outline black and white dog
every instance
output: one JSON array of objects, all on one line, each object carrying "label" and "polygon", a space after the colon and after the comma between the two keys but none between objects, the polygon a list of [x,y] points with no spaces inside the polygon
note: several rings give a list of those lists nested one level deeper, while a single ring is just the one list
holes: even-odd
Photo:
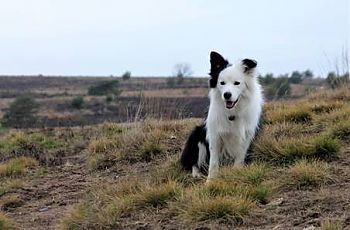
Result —
[{"label": "black and white dog", "polygon": [[210,73],[211,77],[209,81],[210,90],[209,94],[210,104],[206,121],[201,125],[194,128],[187,141],[181,157],[181,164],[185,170],[192,170],[192,175],[195,177],[201,176],[201,172],[206,172],[208,169],[208,181],[217,175],[219,166],[233,161],[235,165],[240,165],[244,163],[247,151],[256,132],[262,111],[263,101],[262,90],[260,85],[256,76],[256,70],[257,62],[250,59],[244,59],[233,65],[216,52],[211,52],[210,57],[211,68]]}]

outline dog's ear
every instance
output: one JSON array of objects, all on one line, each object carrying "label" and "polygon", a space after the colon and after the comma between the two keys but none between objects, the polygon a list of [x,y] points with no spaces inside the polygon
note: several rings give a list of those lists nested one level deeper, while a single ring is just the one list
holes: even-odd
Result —
[{"label": "dog's ear", "polygon": [[220,72],[228,66],[229,62],[223,58],[220,54],[214,51],[213,50],[210,54],[210,59],[211,67],[209,75],[210,73],[211,78],[209,81],[210,88],[215,88],[217,84],[218,77]]},{"label": "dog's ear", "polygon": [[257,61],[256,61],[252,59],[244,59],[242,60],[243,72],[249,74],[253,72],[257,65]]}]

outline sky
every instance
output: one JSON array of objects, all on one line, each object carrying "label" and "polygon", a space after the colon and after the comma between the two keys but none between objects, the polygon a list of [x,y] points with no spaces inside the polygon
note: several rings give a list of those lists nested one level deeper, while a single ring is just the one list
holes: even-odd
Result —
[{"label": "sky", "polygon": [[207,76],[209,69],[209,53],[213,50],[217,51],[234,63],[241,58],[251,58],[257,60],[260,74],[269,73],[282,74],[298,70],[310,69],[317,75],[323,75],[335,69],[336,63],[341,66],[342,52],[349,49],[350,27],[350,0],[257,0],[253,1],[235,0],[102,0],[0,0],[0,75],[28,75],[32,74],[57,75],[120,75],[126,71],[131,71],[132,76],[169,76],[173,74],[175,64],[180,63],[189,63],[195,76]]}]

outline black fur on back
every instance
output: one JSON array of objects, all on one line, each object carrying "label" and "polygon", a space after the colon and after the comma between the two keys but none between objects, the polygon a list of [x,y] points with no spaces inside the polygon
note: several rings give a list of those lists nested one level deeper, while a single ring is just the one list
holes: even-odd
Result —
[{"label": "black fur on back", "polygon": [[198,159],[199,155],[199,152],[198,143],[203,143],[206,147],[207,155],[206,160],[208,164],[209,162],[209,145],[207,141],[206,140],[206,131],[205,124],[201,124],[203,125],[197,126],[195,127],[188,138],[181,156],[180,162],[184,170],[188,170],[188,171],[192,170],[192,167],[196,165],[197,166]]}]

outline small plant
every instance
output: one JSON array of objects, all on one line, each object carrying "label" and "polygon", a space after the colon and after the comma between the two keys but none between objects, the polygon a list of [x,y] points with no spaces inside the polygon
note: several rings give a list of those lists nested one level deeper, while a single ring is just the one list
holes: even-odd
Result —
[{"label": "small plant", "polygon": [[151,142],[149,142],[144,144],[142,149],[141,152],[141,156],[142,160],[146,161],[147,162],[151,161],[153,159],[157,156],[163,153],[162,147],[161,147],[159,143]]},{"label": "small plant", "polygon": [[77,96],[75,97],[74,97],[71,103],[72,107],[79,110],[83,108],[84,102],[84,98],[81,96]]}]

